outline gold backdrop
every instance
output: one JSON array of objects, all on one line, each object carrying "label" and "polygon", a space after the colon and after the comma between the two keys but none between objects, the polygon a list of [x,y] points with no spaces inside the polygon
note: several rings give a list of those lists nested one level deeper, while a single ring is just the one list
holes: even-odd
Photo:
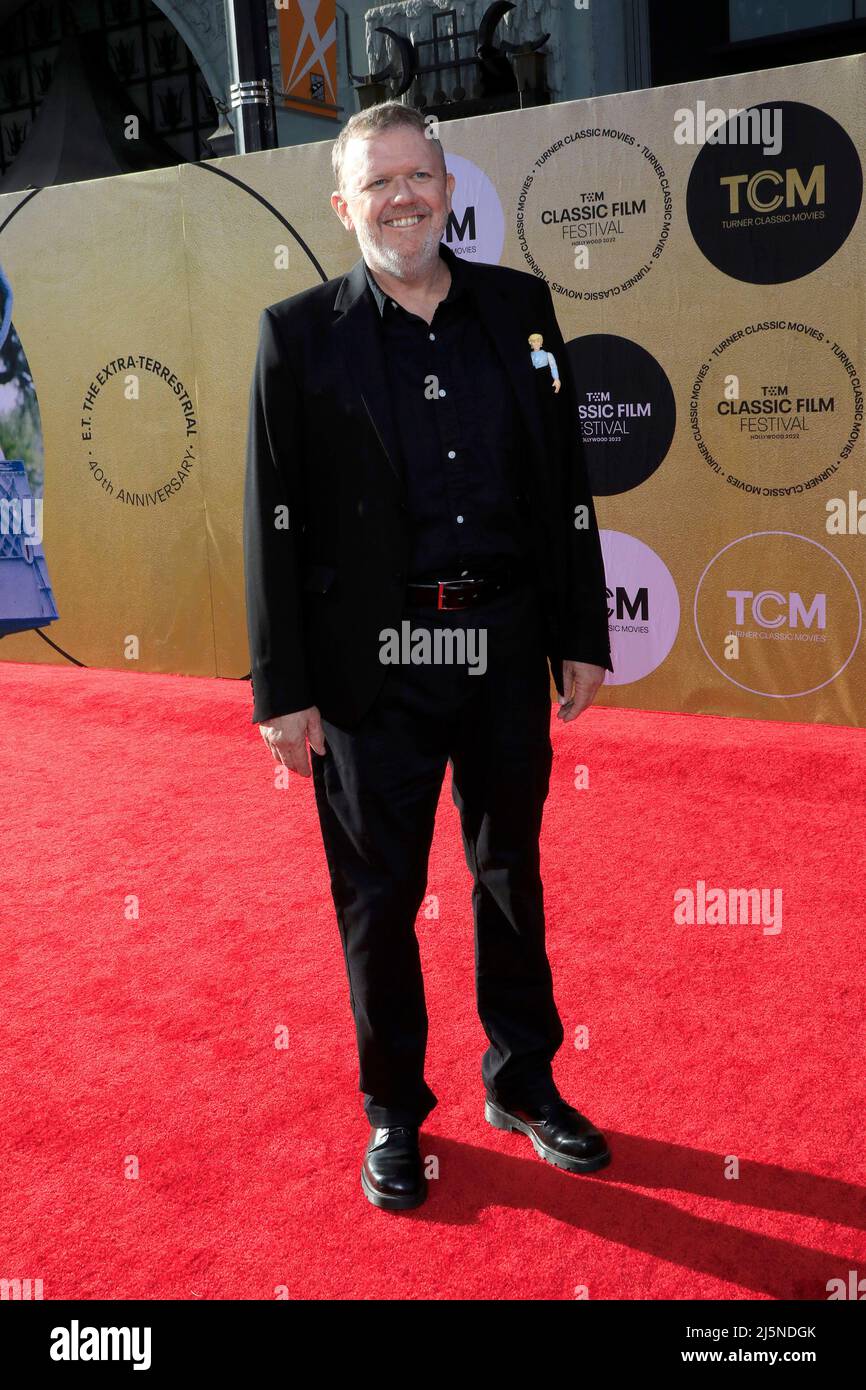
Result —
[{"label": "gold backdrop", "polygon": [[[866,725],[861,615],[866,539],[857,528],[864,483],[864,216],[861,203],[866,57],[857,57],[442,124],[441,135],[457,185],[448,241],[459,254],[542,273],[550,284],[573,366],[606,559],[615,673],[599,696],[601,704]],[[30,631],[3,638],[2,659],[233,677],[247,673],[241,530],[246,413],[260,308],[350,268],[359,251],[330,208],[330,142],[0,197],[0,262],[14,290],[14,321],[36,383],[45,444],[44,551],[60,619],[45,629],[59,653]],[[700,141],[706,107],[728,112],[765,106],[769,146]],[[783,120],[781,149],[769,134],[773,110]]]}]

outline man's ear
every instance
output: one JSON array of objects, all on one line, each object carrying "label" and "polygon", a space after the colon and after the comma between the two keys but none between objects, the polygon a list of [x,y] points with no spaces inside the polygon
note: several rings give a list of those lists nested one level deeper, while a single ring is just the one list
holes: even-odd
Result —
[{"label": "man's ear", "polygon": [[346,200],[338,191],[334,191],[331,196],[331,205],[342,223],[347,230],[353,230],[353,225],[350,214],[348,213]]}]

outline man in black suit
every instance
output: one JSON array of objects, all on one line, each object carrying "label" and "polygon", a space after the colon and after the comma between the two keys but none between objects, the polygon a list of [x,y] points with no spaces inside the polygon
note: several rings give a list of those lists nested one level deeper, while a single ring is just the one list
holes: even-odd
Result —
[{"label": "man in black suit", "polygon": [[353,116],[334,144],[335,212],[357,238],[362,257],[349,272],[263,310],[250,401],[244,510],[245,576],[254,714],[274,757],[301,775],[312,775],[347,972],[360,1061],[359,1083],[371,1131],[361,1170],[362,1189],[374,1206],[397,1210],[417,1206],[426,1196],[418,1129],[437,1101],[424,1076],[427,1018],[415,923],[424,895],[436,806],[448,762],[473,889],[478,1012],[490,1044],[481,1062],[486,1118],[496,1127],[528,1135],[541,1158],[572,1172],[594,1171],[611,1160],[604,1135],[558,1094],[550,1063],[564,1040],[546,953],[538,842],[551,760],[549,659],[565,722],[589,706],[611,665],[603,563],[574,407],[568,361],[547,284],[522,271],[461,260],[442,243],[454,185],[440,144],[414,109],[392,101]]}]

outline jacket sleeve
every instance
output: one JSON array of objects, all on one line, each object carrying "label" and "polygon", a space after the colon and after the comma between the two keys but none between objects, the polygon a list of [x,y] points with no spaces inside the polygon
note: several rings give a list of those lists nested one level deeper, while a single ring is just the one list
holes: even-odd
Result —
[{"label": "jacket sleeve", "polygon": [[[560,637],[563,659],[597,664],[613,672],[610,650],[605,572],[592,494],[588,479],[582,435],[577,421],[576,390],[568,354],[557,322],[551,291],[543,281],[544,346],[550,348],[557,362],[561,382],[560,393],[566,443],[561,479],[561,523],[565,531],[564,543],[566,558],[567,590],[562,606],[563,628]],[[585,515],[586,526],[575,526],[575,520]],[[576,510],[586,507],[585,514]]]},{"label": "jacket sleeve", "polygon": [[243,549],[247,624],[254,703],[252,722],[261,722],[310,707],[314,702],[309,683],[304,649],[300,578],[303,523],[302,491],[296,474],[300,455],[300,393],[281,341],[277,323],[269,308],[262,311],[249,401],[243,519]]}]

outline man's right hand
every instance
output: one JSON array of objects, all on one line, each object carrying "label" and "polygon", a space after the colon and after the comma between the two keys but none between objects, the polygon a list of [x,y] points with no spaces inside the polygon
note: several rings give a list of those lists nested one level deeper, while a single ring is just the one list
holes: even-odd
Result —
[{"label": "man's right hand", "polygon": [[319,710],[316,706],[284,715],[259,725],[261,735],[270,749],[275,760],[302,776],[311,776],[311,769],[306,746],[307,739],[316,753],[323,756],[325,752],[324,738]]}]

